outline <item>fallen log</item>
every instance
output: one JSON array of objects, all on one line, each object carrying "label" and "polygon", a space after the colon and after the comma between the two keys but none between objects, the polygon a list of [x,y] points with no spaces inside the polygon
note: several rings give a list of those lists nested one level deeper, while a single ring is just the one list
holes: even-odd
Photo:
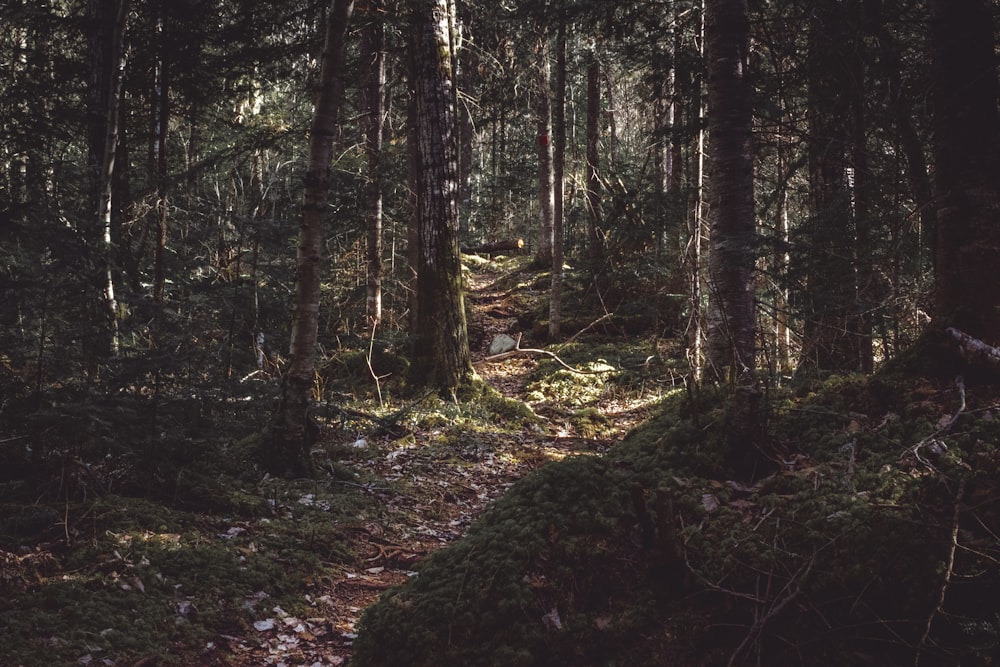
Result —
[{"label": "fallen log", "polygon": [[966,363],[973,367],[985,368],[994,374],[1000,372],[1000,349],[996,348],[953,327],[948,327],[945,331],[949,345]]},{"label": "fallen log", "polygon": [[475,246],[462,247],[461,252],[467,254],[498,254],[508,252],[513,252],[518,253],[523,249],[524,245],[523,239],[518,238],[516,239],[508,239],[485,243]]}]

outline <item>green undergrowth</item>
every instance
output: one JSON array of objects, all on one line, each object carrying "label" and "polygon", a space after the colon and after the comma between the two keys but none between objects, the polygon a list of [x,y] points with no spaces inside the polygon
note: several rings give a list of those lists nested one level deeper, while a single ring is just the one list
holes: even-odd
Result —
[{"label": "green undergrowth", "polygon": [[673,362],[662,357],[654,344],[647,340],[623,341],[618,338],[604,341],[579,341],[549,346],[547,349],[558,356],[565,366],[554,359],[543,356],[530,376],[526,391],[526,400],[534,403],[549,402],[576,409],[601,406],[608,401],[627,395],[633,396],[660,392],[670,376]]},{"label": "green undergrowth", "polygon": [[[245,460],[245,442],[222,445],[205,445],[188,461],[161,456],[144,494],[133,484],[120,484],[121,491],[50,501],[43,497],[31,505],[13,493],[4,496],[0,534],[0,632],[11,638],[0,650],[0,664],[26,667],[77,664],[113,664],[204,665],[225,663],[219,636],[238,637],[253,633],[252,621],[267,616],[275,605],[305,615],[303,593],[331,567],[357,559],[339,527],[356,521],[359,513],[370,509],[370,502],[355,481],[347,485],[330,476],[312,480],[288,480],[263,477]],[[172,479],[156,483],[154,476],[170,473]]]},{"label": "green undergrowth", "polygon": [[465,538],[428,558],[408,584],[389,592],[364,615],[352,665],[573,666],[766,664],[781,665],[865,665],[869,664],[988,665],[1000,654],[1000,507],[1000,450],[1000,404],[995,387],[981,383],[964,386],[965,409],[951,427],[942,427],[961,407],[962,390],[950,379],[895,366],[871,378],[855,376],[817,380],[768,396],[766,433],[754,444],[767,454],[756,478],[738,478],[727,448],[725,391],[671,395],[660,412],[605,457],[575,457],[546,465],[517,483],[474,524]]}]

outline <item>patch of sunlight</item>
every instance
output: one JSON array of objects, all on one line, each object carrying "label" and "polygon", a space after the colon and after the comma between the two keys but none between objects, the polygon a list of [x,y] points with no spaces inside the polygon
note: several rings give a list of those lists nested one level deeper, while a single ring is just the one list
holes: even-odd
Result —
[{"label": "patch of sunlight", "polygon": [[179,533],[154,532],[155,531],[141,531],[120,533],[116,533],[112,531],[107,532],[108,536],[119,546],[127,547],[137,543],[151,543],[167,550],[175,550],[180,548],[181,536]]}]

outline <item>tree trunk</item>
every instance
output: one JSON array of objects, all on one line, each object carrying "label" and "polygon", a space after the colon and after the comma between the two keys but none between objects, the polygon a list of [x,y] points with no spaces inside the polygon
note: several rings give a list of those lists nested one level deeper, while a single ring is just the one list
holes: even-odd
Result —
[{"label": "tree trunk", "polygon": [[154,264],[153,297],[154,303],[163,303],[165,298],[166,270],[166,249],[168,230],[167,179],[167,140],[169,115],[169,68],[167,48],[165,44],[166,18],[166,0],[161,0],[158,5],[155,30],[158,40],[153,90],[152,128],[153,151],[152,168],[156,191]]},{"label": "tree trunk", "polygon": [[384,22],[382,0],[369,0],[367,22],[362,34],[362,50],[363,56],[361,91],[361,104],[364,117],[364,143],[367,162],[368,180],[366,186],[367,242],[367,286],[366,307],[368,318],[373,325],[380,321],[382,312],[382,279],[383,275],[382,246],[383,201],[382,192],[383,184],[381,162],[384,122],[384,93],[386,80]]},{"label": "tree trunk", "polygon": [[534,260],[538,266],[549,266],[552,261],[554,193],[553,150],[551,138],[552,115],[551,111],[550,70],[548,40],[544,35],[538,35],[535,52],[536,60],[536,110],[538,165],[538,189],[539,211],[538,244]]},{"label": "tree trunk", "polygon": [[553,172],[554,178],[554,192],[552,262],[549,319],[549,340],[555,341],[559,339],[562,319],[563,267],[564,244],[563,239],[564,189],[565,155],[566,147],[566,121],[565,117],[567,81],[566,42],[566,18],[564,12],[560,12],[557,36],[557,61],[555,103],[553,122],[554,156]]},{"label": "tree trunk", "polygon": [[90,36],[91,77],[89,95],[89,158],[91,169],[91,191],[101,258],[100,264],[102,292],[101,296],[103,328],[107,336],[105,351],[115,357],[118,352],[117,306],[113,276],[112,196],[120,122],[120,104],[124,55],[122,44],[129,6],[128,0],[90,0],[88,14],[93,30]]},{"label": "tree trunk", "polygon": [[751,90],[747,74],[749,42],[749,26],[746,0],[710,0],[706,5],[706,48],[708,80],[708,127],[711,156],[709,166],[708,182],[710,204],[709,305],[707,321],[707,366],[719,380],[752,377],[755,367],[755,301],[754,297],[755,229],[751,101]]},{"label": "tree trunk", "polygon": [[751,86],[749,80],[749,24],[747,0],[707,0],[705,4],[705,24],[708,88],[708,129],[711,154],[708,181],[710,208],[709,304],[707,322],[706,366],[719,379],[726,379],[734,388],[727,416],[727,429],[731,457],[740,472],[752,477],[757,470],[760,425],[760,395],[755,376],[755,321],[754,270],[756,254],[752,134]]},{"label": "tree trunk", "polygon": [[[691,106],[692,124],[699,128],[696,134],[691,179],[692,184],[689,194],[689,239],[686,251],[689,285],[689,310],[687,351],[693,376],[696,381],[701,379],[703,368],[703,329],[702,248],[704,236],[704,194],[703,189],[705,144],[703,88],[701,74],[695,74],[695,95]],[[705,6],[702,0],[698,41],[702,48],[701,56],[704,61],[705,27]]]},{"label": "tree trunk", "polygon": [[315,355],[319,320],[323,250],[323,222],[327,209],[326,202],[329,188],[333,138],[337,128],[340,104],[344,86],[343,79],[346,34],[353,8],[354,0],[333,0],[327,18],[325,44],[322,60],[319,91],[310,132],[308,165],[304,183],[304,193],[296,263],[296,278],[289,361],[282,382],[280,402],[271,426],[269,459],[267,463],[273,472],[302,474],[310,472],[309,453],[315,438],[316,428],[308,413],[315,372]]},{"label": "tree trunk", "polygon": [[601,217],[600,173],[599,169],[600,153],[601,67],[595,54],[587,69],[587,100],[586,141],[587,145],[586,176],[588,221],[589,253],[595,269],[599,261],[603,256],[603,244],[599,233]]},{"label": "tree trunk", "polygon": [[[854,86],[854,93],[851,97],[852,115],[850,123],[852,175],[851,189],[852,215],[854,227],[856,304],[851,330],[856,333],[857,369],[865,374],[872,372],[874,365],[873,330],[873,311],[879,299],[876,293],[871,208],[872,187],[867,144],[868,125],[865,112],[866,100],[864,40],[859,38],[850,56],[851,76]],[[854,9],[858,18],[862,18],[860,4],[855,4]]]},{"label": "tree trunk", "polygon": [[467,336],[458,239],[458,168],[454,106],[450,6],[447,0],[411,0],[415,41],[414,62],[417,115],[417,146],[419,165],[417,176],[417,210],[420,248],[417,263],[417,307],[414,351],[412,356],[411,375],[414,381],[454,396],[461,387],[474,377]]},{"label": "tree trunk", "polygon": [[934,0],[930,3],[934,77],[935,179],[934,184],[937,206],[936,321],[943,325],[951,325],[995,347],[1000,341],[1000,274],[996,266],[1000,251],[1000,126],[992,4],[981,0]]},{"label": "tree trunk", "polygon": [[841,371],[858,371],[857,300],[855,269],[856,243],[848,181],[852,140],[851,125],[851,104],[857,90],[850,63],[857,33],[848,28],[846,7],[833,0],[823,0],[814,10],[809,32],[808,74],[809,134],[809,194],[810,218],[806,223],[809,246],[805,255],[806,293],[803,352],[800,365],[818,370]]}]

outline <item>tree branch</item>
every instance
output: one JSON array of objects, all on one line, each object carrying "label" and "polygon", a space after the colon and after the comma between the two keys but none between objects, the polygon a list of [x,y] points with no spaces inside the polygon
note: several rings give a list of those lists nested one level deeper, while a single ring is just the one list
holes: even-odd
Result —
[{"label": "tree branch", "polygon": [[497,354],[485,357],[481,362],[492,362],[499,361],[517,356],[533,354],[547,356],[553,359],[563,367],[571,372],[579,374],[596,374],[614,372],[615,369],[588,371],[575,368],[567,364],[554,353],[550,351],[536,348],[520,348],[520,341],[521,337],[519,334],[514,349]]}]

